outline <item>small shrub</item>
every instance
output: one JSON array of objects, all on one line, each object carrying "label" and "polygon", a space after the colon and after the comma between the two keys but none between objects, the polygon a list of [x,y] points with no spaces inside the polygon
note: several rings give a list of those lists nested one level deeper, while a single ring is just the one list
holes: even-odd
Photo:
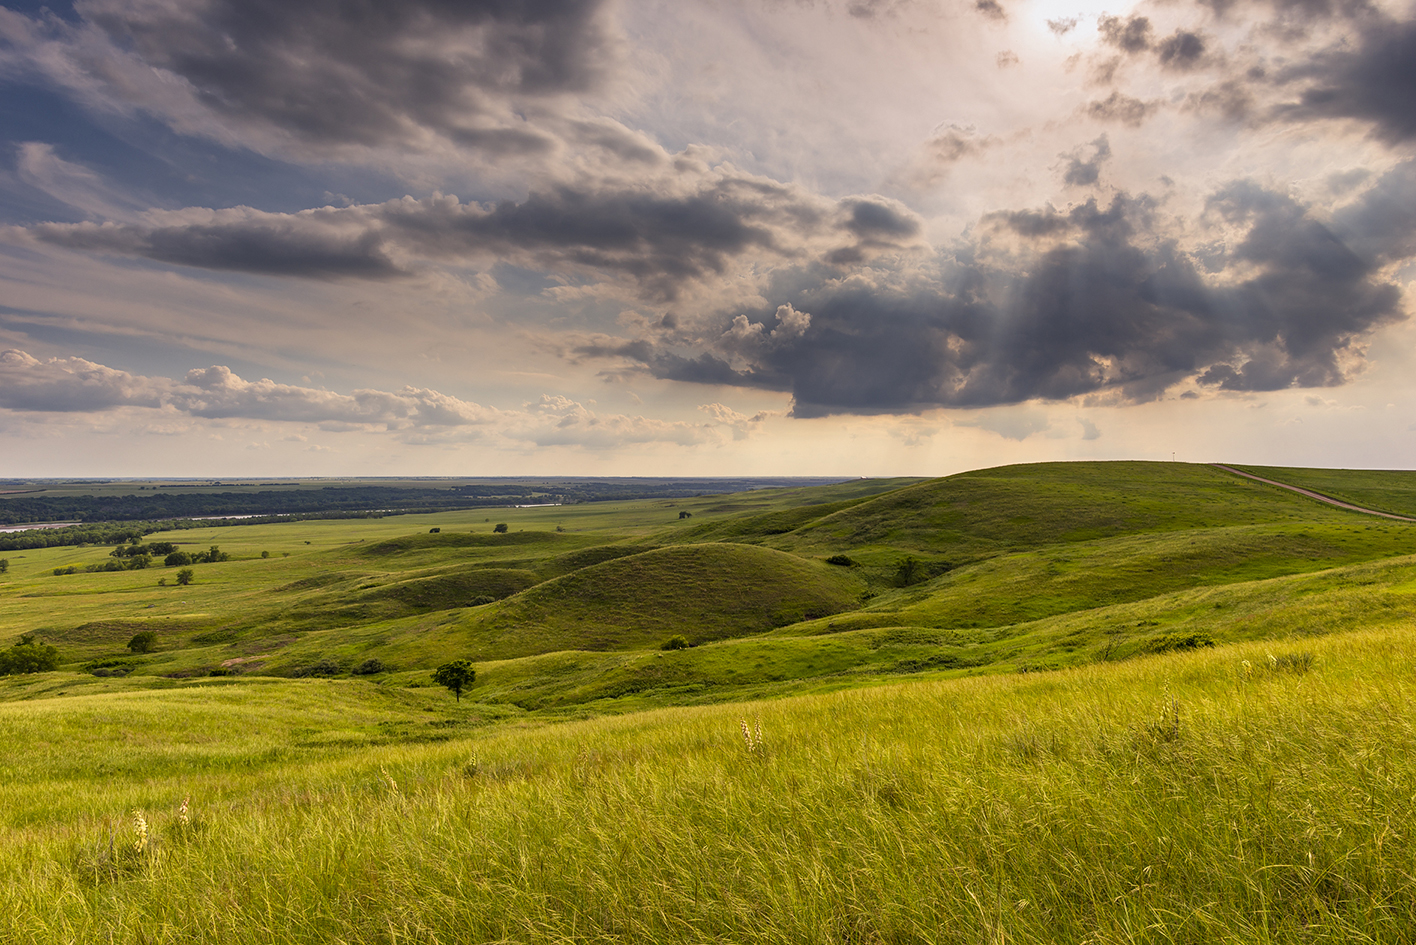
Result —
[{"label": "small shrub", "polygon": [[676,634],[671,636],[661,645],[661,649],[666,651],[681,650],[692,647],[690,643],[682,634]]},{"label": "small shrub", "polygon": [[154,631],[149,630],[137,633],[128,642],[127,647],[131,652],[144,654],[153,652],[156,648],[158,636]]},{"label": "small shrub", "polygon": [[369,658],[364,661],[354,668],[352,672],[356,675],[371,675],[381,673],[385,671],[385,666],[379,658]]},{"label": "small shrub", "polygon": [[508,532],[508,525],[505,523],[499,523],[494,526],[493,533],[503,534]]},{"label": "small shrub", "polygon": [[844,554],[835,554],[825,559],[826,563],[832,565],[848,567],[854,566],[857,563],[851,558]]},{"label": "small shrub", "polygon": [[429,534],[437,534],[441,531],[440,527],[433,527],[429,529]]},{"label": "small shrub", "polygon": [[0,675],[26,674],[51,671],[59,668],[60,658],[57,647],[36,643],[32,634],[24,634],[12,647],[0,652]]},{"label": "small shrub", "polygon": [[208,672],[208,676],[215,677],[223,677],[236,675],[236,671],[226,667],[215,667]]},{"label": "small shrub", "polygon": [[1214,641],[1207,635],[1193,633],[1189,634],[1168,634],[1149,641],[1145,646],[1145,652],[1158,653],[1196,649],[1215,646]]},{"label": "small shrub", "polygon": [[342,671],[336,662],[326,658],[315,663],[297,670],[294,675],[298,677],[327,677],[337,675]]},{"label": "small shrub", "polygon": [[0,574],[8,572],[9,568],[9,560],[4,558],[0,558]]},{"label": "small shrub", "polygon": [[680,511],[678,516],[679,520],[684,520],[692,517],[692,513],[687,511]]},{"label": "small shrub", "polygon": [[1299,653],[1285,654],[1278,656],[1268,654],[1267,663],[1270,672],[1298,675],[1306,674],[1312,667],[1314,662],[1314,655],[1310,652],[1305,651]]},{"label": "small shrub", "polygon": [[58,567],[54,568],[52,573],[56,576],[70,575],[78,573],[78,568],[72,565],[65,567]]},{"label": "small shrub", "polygon": [[262,559],[267,559],[271,556],[269,550],[263,550],[260,555]]}]

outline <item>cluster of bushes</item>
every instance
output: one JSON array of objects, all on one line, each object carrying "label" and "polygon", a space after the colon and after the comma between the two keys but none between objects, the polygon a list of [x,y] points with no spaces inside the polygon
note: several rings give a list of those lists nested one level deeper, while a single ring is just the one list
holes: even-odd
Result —
[{"label": "cluster of bushes", "polygon": [[88,573],[105,572],[128,570],[141,570],[150,566],[151,559],[147,554],[121,559],[113,559],[95,564],[86,565],[83,570]]},{"label": "cluster of bushes", "polygon": [[170,542],[155,542],[145,545],[140,543],[139,539],[135,538],[128,544],[123,544],[116,547],[110,553],[110,557],[121,558],[132,558],[144,556],[160,556],[172,554],[177,551],[176,545]]},{"label": "cluster of bushes", "polygon": [[59,668],[60,660],[58,649],[52,646],[36,643],[32,634],[25,634],[10,648],[0,652],[0,675],[10,675],[51,671]]},{"label": "cluster of bushes", "polygon": [[[190,552],[178,551],[172,543],[158,542],[145,546],[137,543],[121,545],[110,552],[110,560],[83,566],[82,571],[91,573],[146,569],[151,565],[153,555],[167,552],[163,562],[164,566],[184,568],[177,576],[177,584],[184,585],[191,583],[192,572],[184,567],[193,564],[228,561],[231,556],[214,545],[206,551]],[[57,576],[79,573],[81,567],[72,565],[53,569],[53,574]]]},{"label": "cluster of bushes", "polygon": [[168,567],[180,567],[193,564],[221,562],[229,560],[229,554],[219,550],[218,546],[212,545],[207,552],[192,552],[174,551],[168,554],[164,560],[164,565]]},{"label": "cluster of bushes", "polygon": [[[112,572],[130,570],[140,570],[149,567],[151,563],[151,558],[145,555],[120,559],[111,559],[103,562],[85,565],[82,569],[85,573]],[[53,568],[52,573],[57,576],[79,573],[81,569],[75,565]]]}]

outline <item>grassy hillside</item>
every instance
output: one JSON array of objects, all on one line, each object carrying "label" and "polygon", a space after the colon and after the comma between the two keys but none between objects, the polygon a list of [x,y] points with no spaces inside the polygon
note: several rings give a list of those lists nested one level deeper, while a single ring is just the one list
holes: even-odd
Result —
[{"label": "grassy hillside", "polygon": [[802,548],[878,546],[933,552],[962,562],[1001,552],[1135,534],[1213,527],[1328,520],[1328,512],[1299,497],[1207,467],[1174,463],[1114,462],[1035,464],[974,471],[901,489],[835,512],[797,530],[780,546]]},{"label": "grassy hillside", "polygon": [[1303,488],[1366,508],[1398,514],[1416,517],[1416,472],[1403,470],[1355,470],[1298,468],[1238,465],[1234,467],[1259,476]]},{"label": "grassy hillside", "polygon": [[454,941],[1169,942],[1416,941],[1416,845],[1408,825],[1416,819],[1416,746],[1407,705],[1416,647],[1404,626],[1283,645],[1251,644],[1036,675],[927,682],[724,707],[682,708],[551,726],[490,725],[486,709],[350,681],[195,682],[170,690],[0,704],[0,730],[8,747],[0,788],[6,842],[0,846],[0,941],[17,942],[213,943]]},{"label": "grassy hillside", "polygon": [[[60,649],[61,670],[0,678],[0,943],[518,942],[1416,942],[1415,748],[1409,703],[1416,644],[1416,526],[1355,515],[1208,467],[1158,463],[1085,463],[1010,467],[927,481],[873,482],[630,503],[212,529],[171,535],[189,551],[219,545],[231,560],[194,565],[195,582],[177,587],[173,568],[87,573],[110,549],[80,546],[13,553],[0,582],[0,649],[25,632]],[[1401,502],[1402,475],[1267,469],[1271,477],[1374,505]],[[431,679],[430,669],[451,658],[473,658],[477,677],[459,702]],[[130,653],[127,641],[146,629],[158,637],[154,652]],[[674,634],[695,645],[663,650]]]},{"label": "grassy hillside", "polygon": [[674,634],[682,635],[692,644],[760,633],[785,625],[840,612],[855,605],[864,586],[846,571],[772,550],[733,544],[698,544],[657,549],[588,566],[543,583],[496,606],[474,610],[451,628],[466,636],[461,647],[477,659],[502,658],[563,650],[595,650],[657,647]]},{"label": "grassy hillside", "polygon": [[[1258,600],[1269,592],[1263,582],[1416,553],[1416,534],[1405,524],[1376,522],[1211,468],[1170,463],[1081,463],[1007,467],[929,481],[871,482],[648,502],[214,529],[171,536],[196,550],[218,543],[233,560],[196,566],[193,585],[174,587],[172,569],[55,575],[52,570],[105,562],[108,548],[56,548],[11,555],[11,571],[0,580],[0,626],[60,647],[68,672],[151,683],[213,674],[368,677],[392,686],[426,683],[428,669],[457,656],[484,664],[473,698],[555,711],[625,711],[635,706],[734,699],[759,694],[840,687],[907,672],[1007,672],[1144,652],[1184,591],[1234,586]],[[1222,614],[1204,614],[1188,631],[1213,640],[1237,639]],[[127,641],[146,629],[159,635],[155,653],[130,654]],[[1129,604],[1147,613],[1118,632],[1108,614]],[[700,646],[686,654],[661,655],[659,647],[674,634]],[[1044,629],[1059,619],[1073,627],[1064,638]],[[920,634],[906,645],[890,634]]]}]

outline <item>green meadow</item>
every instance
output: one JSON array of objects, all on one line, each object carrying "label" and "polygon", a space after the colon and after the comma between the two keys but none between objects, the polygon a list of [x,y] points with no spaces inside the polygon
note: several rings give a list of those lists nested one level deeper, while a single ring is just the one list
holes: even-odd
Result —
[{"label": "green meadow", "polygon": [[[193,529],[145,537],[193,552],[217,546],[228,560],[193,565],[191,584],[176,584],[177,567],[88,573],[109,559],[109,545],[0,553],[0,648],[27,637],[59,651],[59,670],[0,677],[1,942],[1392,942],[1416,942],[1416,636],[1416,526],[1345,511],[1210,467],[1168,463],[1074,463],[1005,467],[931,480],[872,480],[714,496]],[[1416,473],[1245,469],[1390,512],[1416,492]],[[433,668],[469,658],[477,676],[459,700],[430,679]],[[157,635],[150,653],[127,646],[145,631]]]}]

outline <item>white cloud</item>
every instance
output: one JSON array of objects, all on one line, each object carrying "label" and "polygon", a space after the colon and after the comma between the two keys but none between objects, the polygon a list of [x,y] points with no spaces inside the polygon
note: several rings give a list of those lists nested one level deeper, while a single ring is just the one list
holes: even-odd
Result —
[{"label": "white cloud", "polygon": [[[687,446],[718,441],[715,425],[740,426],[761,421],[767,414],[747,417],[717,405],[713,423],[695,423],[596,412],[593,405],[549,393],[517,410],[502,410],[473,403],[435,390],[407,386],[397,391],[362,389],[346,394],[323,389],[278,383],[269,379],[248,382],[223,365],[191,370],[180,380],[135,375],[77,358],[55,358],[44,362],[13,348],[0,354],[0,407],[15,411],[94,415],[119,408],[143,408],[213,422],[246,421],[308,424],[326,433],[386,432],[396,434],[404,442],[415,445],[489,436],[540,446],[574,446],[595,449],[616,449],[634,444],[665,443]],[[294,432],[282,440],[303,443],[308,437]]]}]

